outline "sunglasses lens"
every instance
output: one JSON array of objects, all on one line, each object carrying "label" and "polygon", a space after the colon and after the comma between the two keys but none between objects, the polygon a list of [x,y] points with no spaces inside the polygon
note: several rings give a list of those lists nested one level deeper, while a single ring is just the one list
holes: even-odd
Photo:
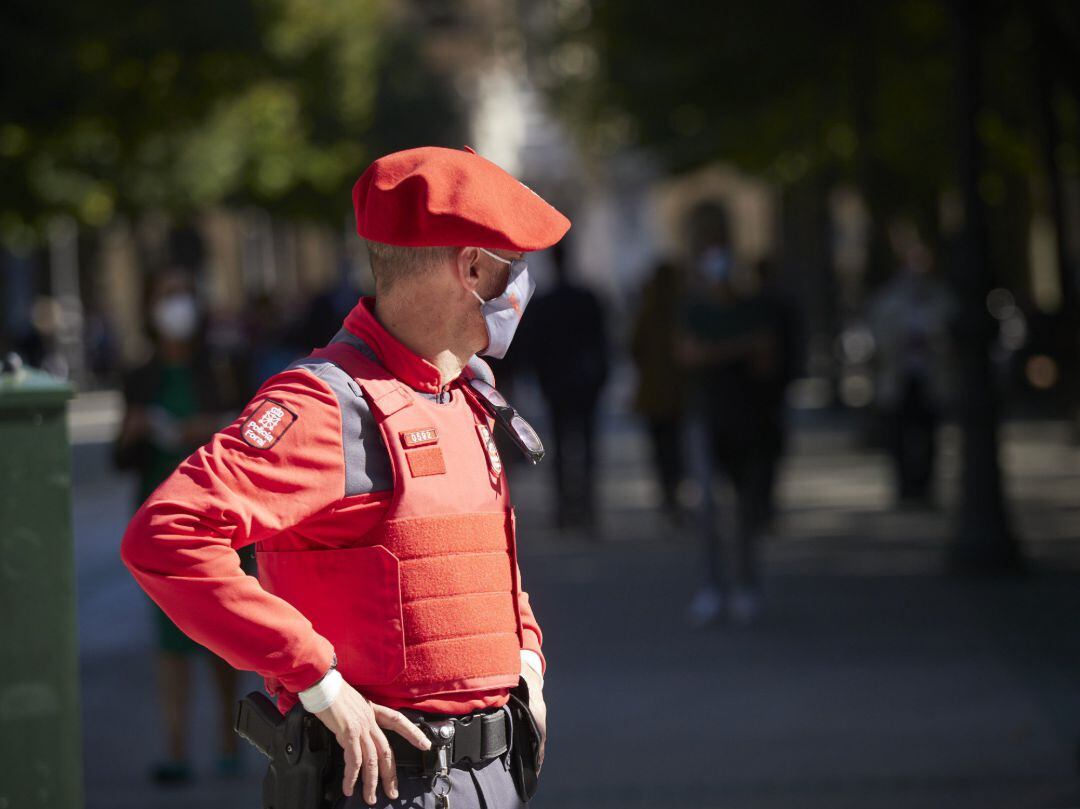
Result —
[{"label": "sunglasses lens", "polygon": [[472,379],[468,382],[472,388],[492,409],[490,413],[503,427],[512,431],[519,445],[528,453],[531,461],[535,464],[544,456],[545,452],[542,441],[532,426],[511,407],[506,400],[494,387],[479,379]]},{"label": "sunglasses lens", "polygon": [[511,420],[511,426],[517,435],[530,452],[544,453],[544,448],[542,442],[535,430],[519,415],[515,415]]}]

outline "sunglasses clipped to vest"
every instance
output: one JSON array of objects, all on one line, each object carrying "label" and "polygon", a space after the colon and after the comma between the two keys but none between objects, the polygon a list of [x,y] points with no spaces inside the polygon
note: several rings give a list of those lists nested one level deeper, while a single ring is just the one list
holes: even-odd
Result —
[{"label": "sunglasses clipped to vest", "polygon": [[[505,432],[531,463],[536,464],[545,456],[545,450],[542,442],[536,431],[496,389],[491,383],[477,376],[469,376],[468,384],[483,408],[495,421],[498,426]],[[474,374],[477,370],[474,365],[469,365],[469,371]]]}]

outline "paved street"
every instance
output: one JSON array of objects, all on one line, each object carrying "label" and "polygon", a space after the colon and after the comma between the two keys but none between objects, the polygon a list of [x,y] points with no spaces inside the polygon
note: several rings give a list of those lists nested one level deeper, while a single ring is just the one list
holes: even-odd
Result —
[{"label": "paved street", "polygon": [[[545,469],[511,471],[520,515],[523,570],[546,636],[551,742],[537,809],[601,807],[785,807],[1055,809],[1080,806],[1077,761],[1080,732],[1080,451],[1067,445],[1063,426],[1051,423],[1010,424],[1005,455],[1018,529],[1033,571],[1021,579],[959,581],[939,574],[949,522],[939,513],[889,512],[888,467],[879,455],[858,448],[851,433],[825,418],[803,418],[781,484],[782,515],[768,549],[768,610],[759,625],[692,631],[682,616],[700,574],[697,549],[690,538],[669,530],[656,516],[642,439],[631,421],[614,416],[605,434],[604,539],[556,535],[547,526]],[[249,750],[250,776],[230,783],[213,777],[214,719],[207,672],[200,673],[193,737],[201,779],[189,788],[157,793],[143,775],[161,749],[154,684],[151,626],[143,598],[120,564],[116,550],[130,507],[128,486],[108,471],[104,439],[116,418],[113,400],[98,395],[75,405],[76,519],[88,807],[92,809],[257,807],[260,760]],[[945,435],[944,491],[955,471],[955,435]]]}]

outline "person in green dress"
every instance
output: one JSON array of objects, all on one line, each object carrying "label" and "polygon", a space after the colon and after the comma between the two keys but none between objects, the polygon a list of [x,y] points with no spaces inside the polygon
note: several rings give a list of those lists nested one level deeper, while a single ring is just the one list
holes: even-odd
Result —
[{"label": "person in green dress", "polygon": [[[237,376],[220,360],[212,360],[201,339],[201,315],[191,276],[181,271],[169,270],[149,279],[146,312],[154,350],[148,361],[126,373],[123,386],[125,410],[113,457],[118,467],[137,474],[136,505],[140,504],[181,462],[226,423],[243,392]],[[181,632],[163,611],[152,604],[157,639],[159,690],[165,728],[168,758],[155,764],[150,774],[154,781],[165,784],[183,783],[193,778],[187,743],[193,659],[202,654],[209,656],[221,704],[219,774],[239,774],[241,764],[232,727],[232,713],[237,687],[237,671]]]}]

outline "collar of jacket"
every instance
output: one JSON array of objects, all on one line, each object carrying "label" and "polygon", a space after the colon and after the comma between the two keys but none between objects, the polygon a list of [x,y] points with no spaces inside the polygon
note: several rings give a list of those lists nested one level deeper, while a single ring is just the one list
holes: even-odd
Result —
[{"label": "collar of jacket", "polygon": [[394,376],[415,390],[427,393],[438,393],[444,388],[441,384],[441,374],[434,364],[411,351],[393,336],[379,323],[374,314],[375,297],[365,295],[345,318],[344,328],[367,344],[376,354],[381,364]]}]

